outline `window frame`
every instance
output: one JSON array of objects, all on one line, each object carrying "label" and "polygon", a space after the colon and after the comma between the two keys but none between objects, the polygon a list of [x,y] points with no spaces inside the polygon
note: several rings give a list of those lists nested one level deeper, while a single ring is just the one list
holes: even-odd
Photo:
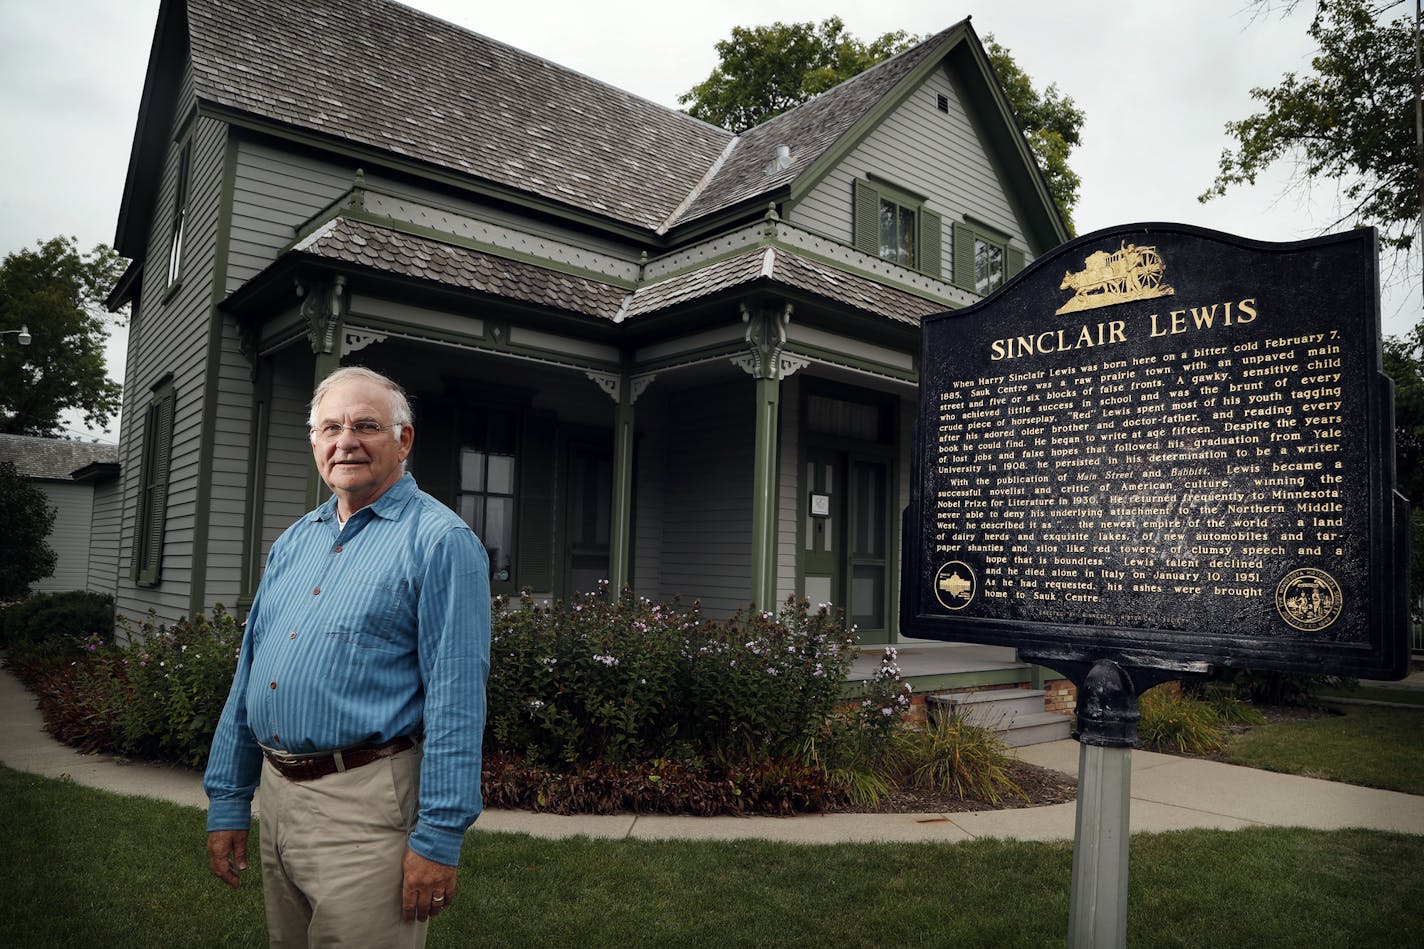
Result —
[{"label": "window frame", "polygon": [[[957,287],[980,296],[987,296],[1007,283],[1024,268],[1026,257],[1024,250],[1015,245],[1011,236],[1001,230],[967,217],[963,222],[954,222],[952,229],[954,272],[951,280]],[[997,284],[988,288],[987,292],[979,290],[977,280],[978,244],[983,244],[1000,252],[1002,264],[1001,278]]]},{"label": "window frame", "polygon": [[[892,264],[905,267],[938,279],[942,273],[943,217],[928,207],[927,198],[870,176],[853,179],[852,215],[853,219],[853,243],[856,249]],[[891,204],[914,215],[913,242],[910,263],[901,261],[898,254],[891,256],[885,254],[881,236],[881,204]]]},{"label": "window frame", "polygon": [[131,576],[136,585],[147,587],[159,586],[162,578],[162,555],[166,529],[166,511],[170,485],[171,461],[176,410],[176,393],[171,373],[153,386],[151,400],[145,413],[138,504],[132,555]]},{"label": "window frame", "polygon": [[184,142],[179,152],[178,166],[174,195],[173,212],[171,218],[166,290],[165,300],[182,284],[185,237],[191,194],[192,140],[190,136]]}]

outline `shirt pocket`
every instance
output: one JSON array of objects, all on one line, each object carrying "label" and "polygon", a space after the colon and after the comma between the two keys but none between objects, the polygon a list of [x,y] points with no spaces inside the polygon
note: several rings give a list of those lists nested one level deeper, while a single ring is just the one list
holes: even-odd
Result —
[{"label": "shirt pocket", "polygon": [[359,647],[387,651],[406,651],[413,639],[400,619],[406,611],[409,586],[407,579],[373,575],[355,575],[347,581],[350,593],[332,619],[326,632],[330,637]]}]

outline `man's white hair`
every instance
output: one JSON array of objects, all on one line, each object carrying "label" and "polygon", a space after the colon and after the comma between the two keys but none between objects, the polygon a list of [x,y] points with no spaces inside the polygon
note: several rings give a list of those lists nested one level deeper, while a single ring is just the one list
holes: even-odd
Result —
[{"label": "man's white hair", "polygon": [[309,406],[308,427],[315,430],[317,423],[317,413],[322,399],[333,386],[350,381],[365,381],[385,389],[388,394],[393,438],[399,441],[402,427],[413,424],[413,417],[410,405],[404,390],[398,383],[379,373],[361,366],[352,366],[338,369],[326,377],[318,384]]}]

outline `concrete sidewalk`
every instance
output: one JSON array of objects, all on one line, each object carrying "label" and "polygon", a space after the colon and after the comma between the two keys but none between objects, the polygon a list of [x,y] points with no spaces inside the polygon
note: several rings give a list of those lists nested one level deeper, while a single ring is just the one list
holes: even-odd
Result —
[{"label": "concrete sidewalk", "polygon": [[[1330,829],[1362,827],[1424,835],[1424,797],[1135,750],[1132,755],[1131,831],[1151,832],[1198,828],[1232,829],[1269,825]],[[887,842],[958,842],[984,837],[1048,841],[1074,839],[1075,804],[1067,803],[1040,807],[942,814],[837,814],[794,817],[687,817],[654,815],[562,816],[505,810],[486,810],[475,827],[482,832],[518,832],[546,838],[581,836],[610,839],[754,839],[798,843]],[[0,763],[14,769],[125,794],[150,797],[189,806],[206,807],[199,773],[182,768],[117,760],[110,756],[81,754],[48,737],[33,698],[12,674],[0,671]],[[1023,761],[1077,775],[1080,747],[1067,740],[1016,749]]]}]

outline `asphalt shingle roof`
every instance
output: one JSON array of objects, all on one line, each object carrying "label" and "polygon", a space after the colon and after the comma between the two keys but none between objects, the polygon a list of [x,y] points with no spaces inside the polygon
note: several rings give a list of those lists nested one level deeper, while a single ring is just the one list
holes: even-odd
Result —
[{"label": "asphalt shingle roof", "polygon": [[72,473],[93,463],[117,463],[118,446],[109,444],[100,444],[41,437],[0,434],[0,461],[11,461],[21,475],[26,477],[69,481]]},{"label": "asphalt shingle roof", "polygon": [[[792,182],[856,125],[895,86],[932,54],[938,51],[943,40],[959,26],[955,26],[844,82],[796,108],[779,115],[743,133],[733,151],[706,186],[673,223],[681,224]],[[789,145],[792,160],[787,167],[771,175],[766,170],[777,145]]]}]

